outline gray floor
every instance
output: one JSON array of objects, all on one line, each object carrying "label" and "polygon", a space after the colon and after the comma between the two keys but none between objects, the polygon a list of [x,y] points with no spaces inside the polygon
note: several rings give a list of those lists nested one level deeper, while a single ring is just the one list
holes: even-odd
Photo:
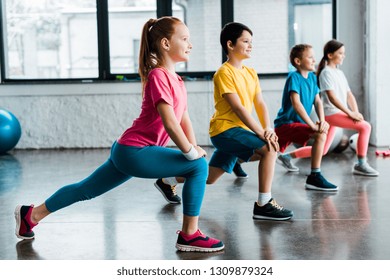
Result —
[{"label": "gray floor", "polygon": [[214,186],[208,186],[201,214],[200,227],[205,233],[222,239],[226,246],[224,251],[211,254],[177,252],[174,246],[177,238],[175,231],[181,227],[182,205],[168,205],[153,185],[154,180],[133,179],[114,190],[94,200],[78,203],[49,216],[35,228],[36,238],[32,241],[20,241],[14,234],[14,209],[17,204],[39,204],[61,186],[84,178],[106,159],[110,150],[14,151],[8,155],[0,156],[0,215],[1,219],[0,236],[0,259],[7,260],[23,259],[76,260],[86,259],[153,260],[165,259],[170,260],[193,259],[232,260],[244,259],[253,260],[324,260],[390,260],[390,221],[389,217],[390,209],[390,158],[376,157],[374,148],[370,148],[369,162],[382,174],[377,179],[352,175],[351,170],[355,155],[349,149],[340,154],[329,154],[323,160],[322,173],[331,181],[340,186],[339,193],[332,195],[304,189],[305,178],[309,171],[309,160],[300,160],[296,162],[301,169],[300,173],[288,173],[280,166],[276,166],[273,195],[280,204],[293,210],[296,216],[290,221],[279,222],[271,221],[253,221],[252,216],[253,204],[257,196],[257,163],[249,163],[242,165],[251,177],[245,181],[237,180],[233,175],[225,174]]}]

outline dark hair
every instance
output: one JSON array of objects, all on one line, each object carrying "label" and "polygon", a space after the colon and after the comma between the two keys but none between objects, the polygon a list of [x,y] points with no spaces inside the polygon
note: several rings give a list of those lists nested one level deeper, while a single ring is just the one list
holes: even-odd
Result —
[{"label": "dark hair", "polygon": [[293,46],[291,50],[290,51],[290,61],[293,66],[297,68],[297,66],[294,60],[297,58],[302,59],[303,53],[306,50],[310,48],[312,48],[312,46],[308,44],[298,44],[294,46]]},{"label": "dark hair", "polygon": [[180,19],[170,16],[166,16],[158,19],[149,19],[144,25],[142,32],[140,45],[139,60],[139,67],[138,72],[144,85],[147,80],[148,75],[151,70],[159,66],[163,63],[162,59],[161,44],[160,44],[162,39],[166,37],[169,41],[174,33],[176,24],[183,23]]},{"label": "dark hair", "polygon": [[344,44],[334,39],[329,41],[324,45],[323,54],[323,56],[319,64],[317,71],[317,81],[319,87],[319,77],[321,73],[325,67],[329,59],[328,55],[333,53],[335,52],[343,46],[344,46]]},{"label": "dark hair", "polygon": [[226,55],[228,54],[227,41],[231,41],[233,45],[235,45],[237,41],[237,40],[242,34],[244,30],[248,31],[252,36],[254,34],[253,33],[250,28],[243,24],[235,22],[226,23],[222,30],[220,36],[220,43]]}]

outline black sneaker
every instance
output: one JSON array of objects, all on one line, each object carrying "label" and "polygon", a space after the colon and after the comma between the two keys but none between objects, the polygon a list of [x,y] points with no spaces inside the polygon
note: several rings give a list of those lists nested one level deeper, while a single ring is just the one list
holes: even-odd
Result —
[{"label": "black sneaker", "polygon": [[293,216],[293,211],[287,209],[277,204],[277,203],[272,197],[269,202],[263,206],[259,206],[257,202],[254,203],[253,218],[253,219],[268,220],[287,220],[292,218]]},{"label": "black sneaker", "polygon": [[305,184],[306,189],[324,191],[331,191],[331,192],[339,190],[337,189],[339,188],[335,185],[329,182],[318,172],[319,173],[311,173],[308,177],[306,181],[306,186]]},{"label": "black sneaker", "polygon": [[163,182],[162,179],[158,179],[154,184],[154,185],[161,193],[166,200],[168,202],[172,204],[179,204],[181,203],[181,199],[176,193],[176,186],[172,186]]},{"label": "black sneaker", "polygon": [[236,162],[234,167],[233,170],[234,174],[239,178],[248,178],[249,176],[244,171],[242,168],[240,163]]}]

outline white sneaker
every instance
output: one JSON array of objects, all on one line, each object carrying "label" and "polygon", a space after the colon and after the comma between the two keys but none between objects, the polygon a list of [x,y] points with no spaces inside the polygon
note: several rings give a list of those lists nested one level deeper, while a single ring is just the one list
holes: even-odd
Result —
[{"label": "white sneaker", "polygon": [[292,172],[298,172],[299,170],[299,168],[292,163],[290,159],[285,157],[282,154],[278,156],[276,162],[285,168],[287,171]]},{"label": "white sneaker", "polygon": [[359,175],[368,176],[374,177],[379,175],[379,172],[372,168],[368,163],[363,163],[365,164],[355,164],[353,170],[353,174]]}]

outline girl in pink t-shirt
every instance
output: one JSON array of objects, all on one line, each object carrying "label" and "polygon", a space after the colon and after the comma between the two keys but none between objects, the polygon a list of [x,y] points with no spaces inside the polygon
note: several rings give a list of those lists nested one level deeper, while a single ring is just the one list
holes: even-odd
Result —
[{"label": "girl in pink t-shirt", "polygon": [[[80,182],[62,187],[42,204],[36,207],[32,205],[18,205],[15,210],[16,232],[17,237],[24,239],[34,239],[33,227],[44,218],[52,213],[76,202],[94,198],[118,186],[133,177],[150,178],[157,178],[178,176],[186,178],[183,188],[183,219],[182,228],[178,233],[176,248],[182,251],[193,251],[212,252],[221,250],[225,247],[222,241],[208,237],[201,232],[198,227],[198,221],[208,173],[208,166],[205,158],[206,152],[197,144],[187,109],[187,95],[183,80],[175,72],[175,63],[187,61],[192,47],[188,27],[178,19],[173,17],[163,17],[158,19],[151,19],[143,26],[139,59],[139,72],[143,86],[143,98],[140,116],[134,121],[132,126],[125,131],[113,145],[109,159],[88,177]],[[179,150],[165,147],[171,138]],[[164,193],[165,189],[158,188]]]}]

